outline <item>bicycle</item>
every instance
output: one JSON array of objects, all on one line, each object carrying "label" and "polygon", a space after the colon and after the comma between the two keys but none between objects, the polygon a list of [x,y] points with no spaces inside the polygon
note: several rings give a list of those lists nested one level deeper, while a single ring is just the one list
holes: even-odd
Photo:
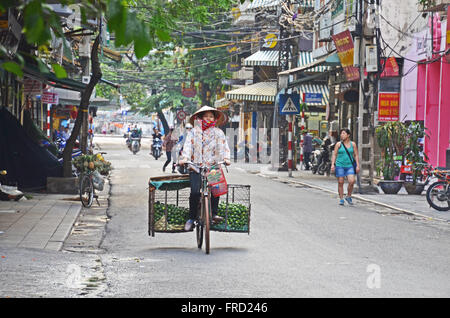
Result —
[{"label": "bicycle", "polygon": [[[95,192],[94,180],[94,176],[95,170],[89,169],[85,172],[82,172],[79,177],[79,190],[80,200],[83,206],[87,208],[91,208],[94,198],[99,206],[100,204],[98,200],[98,196]],[[106,152],[100,152],[101,155],[106,154]]]},{"label": "bicycle", "polygon": [[435,182],[428,187],[426,195],[427,201],[431,207],[439,211],[450,211],[450,170],[445,170],[437,168],[433,170],[433,175],[439,179],[439,181]]},{"label": "bicycle", "polygon": [[[206,167],[200,167],[192,162],[189,161],[185,163],[189,168],[193,169],[195,172],[200,173],[201,179],[201,187],[200,214],[195,223],[197,243],[198,248],[201,249],[203,244],[203,236],[205,241],[205,251],[208,255],[210,251],[210,230],[212,213],[211,202],[211,187],[208,183],[207,175],[210,169]],[[219,166],[224,164],[226,168],[225,162],[221,162],[214,166]]]}]

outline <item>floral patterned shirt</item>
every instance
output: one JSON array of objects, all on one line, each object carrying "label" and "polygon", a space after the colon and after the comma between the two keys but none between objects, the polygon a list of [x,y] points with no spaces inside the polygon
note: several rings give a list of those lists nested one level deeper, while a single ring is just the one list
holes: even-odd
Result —
[{"label": "floral patterned shirt", "polygon": [[187,134],[181,158],[192,162],[201,166],[205,166],[209,167],[226,159],[230,160],[230,151],[224,132],[220,129],[216,127],[212,127],[202,131],[201,127],[196,126]]}]

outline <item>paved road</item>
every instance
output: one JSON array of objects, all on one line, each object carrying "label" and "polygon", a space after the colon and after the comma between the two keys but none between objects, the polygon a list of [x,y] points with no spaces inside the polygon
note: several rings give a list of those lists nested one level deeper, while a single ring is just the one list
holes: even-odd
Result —
[{"label": "paved road", "polygon": [[193,233],[170,234],[158,233],[153,238],[147,235],[148,177],[162,174],[163,160],[153,160],[146,149],[134,156],[123,148],[121,140],[104,138],[100,143],[115,167],[111,179],[111,205],[108,211],[110,217],[102,247],[106,253],[100,255],[108,287],[102,296],[164,297],[345,297],[450,296],[449,256],[450,234],[448,224],[423,220],[419,220],[368,204],[359,203],[353,207],[339,207],[333,195],[312,189],[292,186],[233,169],[227,175],[229,183],[251,184],[252,188],[251,235],[213,232],[211,239],[211,254],[207,255],[197,248]]},{"label": "paved road", "polygon": [[339,207],[335,195],[314,189],[295,186],[244,172],[240,169],[232,168],[227,176],[229,183],[251,184],[252,190],[251,235],[244,234],[211,232],[211,255],[197,248],[194,233],[171,234],[157,233],[154,238],[147,235],[148,177],[162,174],[163,157],[157,161],[149,156],[149,139],[143,141],[144,149],[134,156],[125,148],[123,139],[103,137],[95,139],[115,168],[110,176],[110,209],[84,212],[61,252],[32,249],[0,247],[0,297],[152,297],[156,298],[193,297],[420,297],[450,297],[449,249],[450,233],[448,224],[412,217],[366,203],[358,203],[353,207]]}]

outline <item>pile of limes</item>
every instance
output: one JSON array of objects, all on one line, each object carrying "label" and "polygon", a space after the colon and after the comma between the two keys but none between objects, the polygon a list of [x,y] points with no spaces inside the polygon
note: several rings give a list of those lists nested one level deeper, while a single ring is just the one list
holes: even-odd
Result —
[{"label": "pile of limes", "polygon": [[228,203],[228,213],[226,216],[227,207],[227,203],[221,202],[218,209],[218,215],[223,217],[225,220],[218,224],[213,226],[212,229],[239,231],[247,232],[249,224],[249,208],[242,204],[232,203]]},{"label": "pile of limes", "polygon": [[154,206],[155,230],[182,230],[184,227],[184,225],[189,218],[189,209],[184,207],[177,206],[172,204],[167,204],[167,228],[166,225],[166,219],[165,215],[166,209],[166,204],[158,202],[155,202]]}]

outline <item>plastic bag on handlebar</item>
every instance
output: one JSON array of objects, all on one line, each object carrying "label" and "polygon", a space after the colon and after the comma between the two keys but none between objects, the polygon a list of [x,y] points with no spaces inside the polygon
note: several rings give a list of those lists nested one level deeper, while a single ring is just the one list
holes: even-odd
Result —
[{"label": "plastic bag on handlebar", "polygon": [[210,170],[207,175],[208,185],[211,186],[211,192],[214,197],[218,197],[227,193],[228,192],[228,188],[225,176],[223,171],[221,167],[219,166],[213,166]]},{"label": "plastic bag on handlebar", "polygon": [[104,187],[104,180],[100,173],[96,170],[93,173],[93,179],[92,177],[94,188],[100,191],[102,191]]}]

